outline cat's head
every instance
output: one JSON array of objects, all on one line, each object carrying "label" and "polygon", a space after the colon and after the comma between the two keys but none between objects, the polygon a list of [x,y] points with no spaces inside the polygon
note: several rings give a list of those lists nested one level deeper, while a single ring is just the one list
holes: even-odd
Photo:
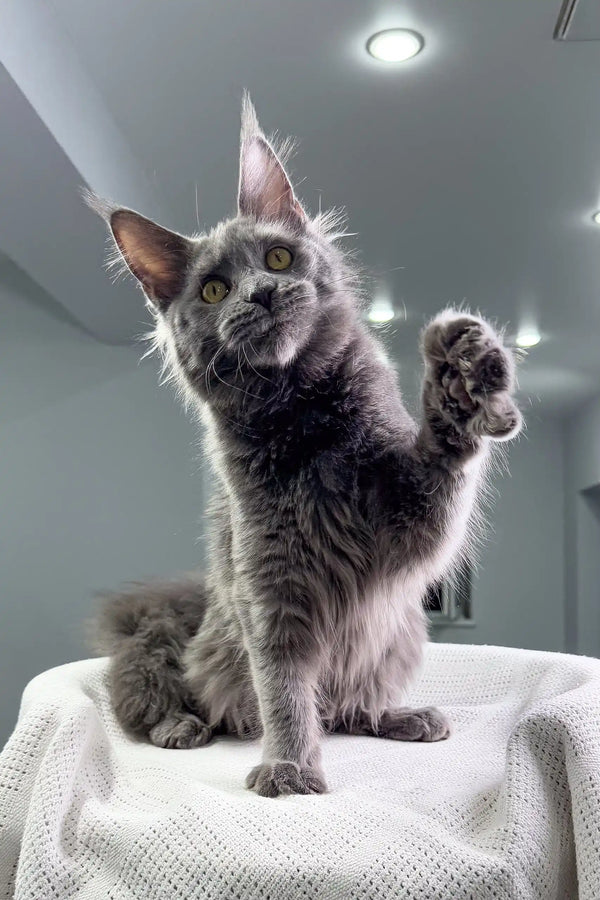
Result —
[{"label": "cat's head", "polygon": [[244,377],[244,366],[286,368],[309,358],[316,371],[343,347],[355,316],[352,273],[334,242],[330,219],[321,215],[311,220],[297,199],[280,157],[261,131],[249,99],[243,105],[237,215],[198,237],[189,238],[165,229],[132,210],[95,203],[108,223],[121,259],[141,285],[157,320],[158,345],[168,354],[170,364],[204,398],[223,388],[218,376],[235,368],[238,377]]}]

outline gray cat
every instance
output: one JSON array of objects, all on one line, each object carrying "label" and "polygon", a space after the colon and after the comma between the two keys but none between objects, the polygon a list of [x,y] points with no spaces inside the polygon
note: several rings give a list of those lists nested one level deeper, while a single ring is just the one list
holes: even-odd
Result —
[{"label": "gray cat", "polygon": [[215,476],[209,572],[180,582],[142,584],[105,599],[98,624],[100,649],[111,654],[110,681],[115,714],[128,732],[161,747],[184,748],[203,746],[216,732],[263,739],[263,761],[250,772],[246,785],[263,796],[325,792],[318,739],[324,730],[413,741],[436,741],[449,737],[450,725],[440,710],[399,708],[398,699],[421,662],[427,632],[422,602],[428,587],[448,573],[470,546],[469,527],[491,443],[516,435],[522,419],[512,399],[515,366],[510,352],[487,322],[462,312],[444,311],[426,327],[421,341],[425,363],[422,422],[418,427],[404,408],[393,371],[362,319],[355,273],[335,242],[335,216],[309,218],[295,195],[279,156],[261,132],[250,102],[243,107],[238,215],[193,240],[166,230],[133,211],[93,201],[108,224],[122,260],[140,282],[156,318],[155,345],[190,407],[200,415],[208,432],[207,451]]}]

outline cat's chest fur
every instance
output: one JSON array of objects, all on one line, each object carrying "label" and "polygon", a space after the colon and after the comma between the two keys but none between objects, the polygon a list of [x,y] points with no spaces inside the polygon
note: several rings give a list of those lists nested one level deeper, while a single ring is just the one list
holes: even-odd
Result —
[{"label": "cat's chest fur", "polygon": [[[382,528],[370,499],[368,479],[361,468],[364,449],[347,438],[355,424],[350,420],[343,422],[328,409],[313,408],[304,419],[283,418],[290,428],[273,427],[252,454],[248,454],[248,444],[224,446],[217,424],[207,415],[210,455],[224,490],[231,539],[232,605],[238,590],[246,596],[245,583],[239,576],[255,567],[261,570],[272,553],[280,560],[281,566],[269,581],[289,603],[288,579],[304,598],[310,594],[311,620],[315,636],[324,646],[322,680],[324,703],[322,715],[333,724],[341,716],[353,716],[354,704],[380,709],[391,701],[391,686],[398,683],[399,671],[415,665],[411,648],[420,646],[425,631],[420,601],[426,577],[425,568],[407,569],[402,559],[390,560],[389,535]],[[316,448],[309,430],[324,423],[320,445]],[[300,446],[305,436],[309,446]]]},{"label": "cat's chest fur", "polygon": [[235,421],[230,417],[217,415],[209,407],[205,408],[203,417],[209,432],[209,455],[215,465],[217,475],[227,486],[231,497],[244,504],[246,492],[251,497],[262,494],[267,502],[275,498],[294,498],[294,502],[304,502],[314,508],[329,490],[348,500],[351,494],[357,499],[357,479],[361,456],[365,450],[365,432],[355,398],[344,382],[334,380],[326,386],[307,386],[289,382],[274,394],[267,394],[254,410],[248,410]]}]

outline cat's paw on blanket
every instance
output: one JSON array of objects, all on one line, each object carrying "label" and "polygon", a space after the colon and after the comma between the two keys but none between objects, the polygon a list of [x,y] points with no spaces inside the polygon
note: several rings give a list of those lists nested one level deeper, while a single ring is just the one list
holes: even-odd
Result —
[{"label": "cat's paw on blanket", "polygon": [[435,707],[428,707],[419,709],[401,708],[388,710],[382,715],[377,732],[378,736],[394,740],[409,741],[435,742],[447,739],[451,733],[450,723],[444,714]]},{"label": "cat's paw on blanket", "polygon": [[212,732],[211,728],[194,715],[190,713],[181,712],[169,715],[150,730],[149,737],[152,744],[159,747],[171,749],[189,749],[203,746],[212,740]]},{"label": "cat's paw on blanket", "polygon": [[474,437],[486,436],[498,440],[505,440],[515,435],[521,427],[521,415],[511,396],[515,386],[515,366],[511,351],[503,346],[502,340],[489,323],[478,317],[448,309],[436,316],[423,332],[422,347],[427,367],[424,396],[427,412],[434,420],[439,415],[446,422],[450,421],[459,432]]},{"label": "cat's paw on blanket", "polygon": [[327,792],[327,786],[321,773],[315,768],[301,767],[292,761],[272,761],[260,764],[252,769],[246,780],[246,787],[265,797],[276,797],[280,795],[299,794],[318,794]]}]

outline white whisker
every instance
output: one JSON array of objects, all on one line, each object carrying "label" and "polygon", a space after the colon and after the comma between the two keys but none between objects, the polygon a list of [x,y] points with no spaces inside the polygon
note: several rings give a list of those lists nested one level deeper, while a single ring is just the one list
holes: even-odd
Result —
[{"label": "white whisker", "polygon": [[[250,367],[255,373],[259,377],[268,382],[274,384],[275,382],[258,372],[251,362],[246,352],[244,344],[242,345],[242,349],[247,362]],[[258,358],[258,354],[251,341],[247,340],[250,347]]]},{"label": "white whisker", "polygon": [[253,397],[254,399],[261,400],[261,397],[230,383],[226,382],[218,373],[216,369],[215,363],[213,357],[212,370],[217,379],[224,385],[232,389],[240,391],[243,394],[247,396]]}]

